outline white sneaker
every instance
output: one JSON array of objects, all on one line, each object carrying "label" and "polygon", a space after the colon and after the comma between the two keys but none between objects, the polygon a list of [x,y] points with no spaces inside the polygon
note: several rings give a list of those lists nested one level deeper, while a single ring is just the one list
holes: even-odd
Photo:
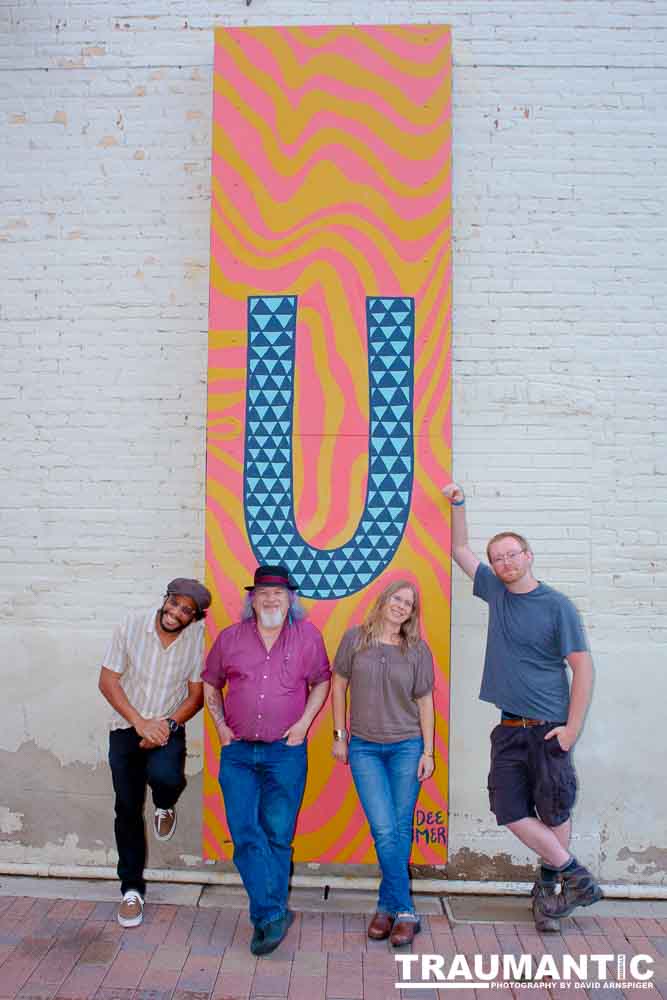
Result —
[{"label": "white sneaker", "polygon": [[154,818],[154,832],[156,839],[163,841],[167,841],[171,839],[176,829],[177,821],[177,817],[175,808],[167,809],[156,808]]},{"label": "white sneaker", "polygon": [[144,901],[140,894],[135,890],[128,890],[124,895],[117,914],[117,919],[119,924],[124,927],[134,927],[140,925],[143,919],[143,911]]}]

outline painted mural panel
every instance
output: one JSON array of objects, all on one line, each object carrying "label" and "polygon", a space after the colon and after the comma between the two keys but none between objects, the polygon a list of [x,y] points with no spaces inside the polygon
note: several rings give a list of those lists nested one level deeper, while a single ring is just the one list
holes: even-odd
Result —
[{"label": "painted mural panel", "polygon": [[[258,562],[285,562],[299,585],[312,619],[323,632],[331,657],[344,630],[362,619],[380,589],[393,578],[413,578],[423,593],[423,631],[436,659],[436,773],[423,787],[416,815],[413,862],[438,865],[446,860],[450,567],[447,517],[439,496],[450,469],[451,193],[450,33],[445,26],[223,29],[215,33],[207,475],[207,580],[215,599],[208,625],[211,637],[238,617],[243,589]],[[326,709],[310,731],[309,778],[295,843],[295,860],[373,863],[372,842],[347,769],[331,758],[331,714]],[[204,854],[213,859],[232,855],[217,777],[218,746],[213,728],[207,723],[204,793]]]}]

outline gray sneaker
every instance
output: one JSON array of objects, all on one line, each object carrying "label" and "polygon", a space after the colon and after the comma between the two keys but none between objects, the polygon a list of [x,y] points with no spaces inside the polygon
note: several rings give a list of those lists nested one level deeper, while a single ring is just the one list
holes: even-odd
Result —
[{"label": "gray sneaker", "polygon": [[555,895],[558,882],[545,882],[538,876],[531,890],[532,904],[532,909],[536,930],[540,933],[554,933],[560,931],[560,920],[543,914],[539,907],[539,900],[544,897]]},{"label": "gray sneaker", "polygon": [[578,863],[573,871],[567,874],[562,873],[561,891],[559,895],[536,896],[536,906],[545,917],[560,919],[569,915],[577,906],[589,906],[603,898],[603,891],[593,878],[592,873],[584,866]]}]

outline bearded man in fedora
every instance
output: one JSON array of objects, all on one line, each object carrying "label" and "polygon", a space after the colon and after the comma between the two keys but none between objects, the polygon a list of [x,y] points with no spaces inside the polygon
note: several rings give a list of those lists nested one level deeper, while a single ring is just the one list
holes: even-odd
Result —
[{"label": "bearded man in fedora", "polygon": [[283,565],[262,565],[255,571],[253,584],[245,588],[248,593],[240,622],[221,631],[210,651],[202,677],[204,684],[204,699],[216,727],[221,745],[219,780],[234,848],[234,859],[249,897],[250,918],[254,928],[250,949],[256,955],[271,953],[284,938],[294,917],[287,906],[294,830],[305,787],[307,767],[306,735],[327,697],[330,681],[329,661],[321,634],[314,625],[304,620],[305,613],[296,598],[296,588]]}]

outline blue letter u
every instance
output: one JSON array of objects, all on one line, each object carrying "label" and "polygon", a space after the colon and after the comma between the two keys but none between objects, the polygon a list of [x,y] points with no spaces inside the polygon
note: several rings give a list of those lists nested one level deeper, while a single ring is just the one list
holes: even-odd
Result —
[{"label": "blue letter u", "polygon": [[370,407],[369,466],[365,505],[353,538],[337,549],[316,549],[303,539],[295,524],[292,488],[292,435],[297,296],[261,296],[248,298],[248,338],[244,475],[244,509],[249,540],[258,563],[285,563],[304,597],[327,599],[349,596],[367,586],[390,564],[406,527],[412,492],[414,454],[412,420],[413,404],[414,299],[399,297],[368,297],[366,303]]}]

